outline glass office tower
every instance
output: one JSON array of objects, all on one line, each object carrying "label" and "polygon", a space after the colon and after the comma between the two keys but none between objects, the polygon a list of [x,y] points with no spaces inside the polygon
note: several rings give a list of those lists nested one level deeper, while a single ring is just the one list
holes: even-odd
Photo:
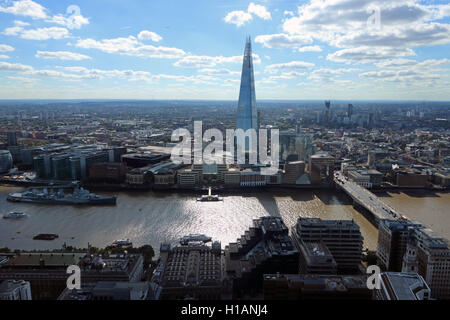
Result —
[{"label": "glass office tower", "polygon": [[[249,129],[255,129],[258,135],[258,116],[256,106],[255,86],[252,53],[251,39],[248,36],[246,43],[241,80],[240,93],[237,111],[237,119],[236,128],[246,131]],[[246,139],[246,150],[249,150],[249,146],[248,139]]]}]

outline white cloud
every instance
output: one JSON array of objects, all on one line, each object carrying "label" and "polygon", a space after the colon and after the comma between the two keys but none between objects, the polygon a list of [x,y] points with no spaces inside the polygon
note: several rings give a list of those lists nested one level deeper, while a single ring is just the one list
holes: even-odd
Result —
[{"label": "white cloud", "polygon": [[65,28],[55,27],[51,27],[32,29],[24,29],[30,24],[22,21],[16,20],[15,19],[13,27],[6,28],[3,32],[4,35],[11,36],[19,36],[20,38],[32,40],[37,40],[60,39],[69,37],[69,31]]},{"label": "white cloud", "polygon": [[[298,35],[321,41],[342,49],[335,53],[328,56],[329,60],[341,62],[371,62],[415,55],[412,49],[421,46],[430,46],[450,43],[450,23],[439,20],[450,14],[446,5],[425,4],[421,1],[413,0],[312,0],[299,6],[297,15],[286,18],[283,24],[283,31],[291,35]],[[380,22],[379,27],[371,23],[371,19],[374,15],[374,8],[378,8],[380,12]],[[367,52],[362,52],[363,47]]]},{"label": "white cloud", "polygon": [[450,59],[445,58],[443,59],[433,59],[425,60],[420,62],[415,60],[409,59],[393,59],[389,61],[385,61],[375,64],[379,68],[397,68],[412,67],[416,69],[422,68],[424,71],[433,67],[445,65],[450,63]]},{"label": "white cloud", "polygon": [[328,55],[326,59],[336,62],[340,62],[349,63],[353,62],[358,63],[364,63],[379,62],[387,59],[398,58],[396,57],[414,56],[416,55],[414,51],[410,49],[406,48],[405,49],[388,47],[374,47],[362,46],[360,47],[352,48],[340,50]]},{"label": "white cloud", "polygon": [[271,13],[267,10],[265,6],[254,4],[253,2],[249,4],[247,11],[239,10],[230,12],[225,16],[224,21],[230,24],[234,24],[238,27],[242,26],[253,19],[253,14],[265,20],[271,20]]},{"label": "white cloud", "polygon": [[3,34],[9,36],[15,36],[19,34],[23,31],[23,28],[21,27],[9,27],[4,30]]},{"label": "white cloud", "polygon": [[322,52],[322,50],[320,46],[315,45],[313,46],[305,46],[298,49],[299,52]]},{"label": "white cloud", "polygon": [[267,83],[265,84],[271,83],[275,83],[280,80],[290,80],[303,76],[307,74],[306,72],[300,72],[292,71],[290,72],[283,72],[279,75],[272,76],[266,77],[262,79],[262,83]]},{"label": "white cloud", "polygon": [[37,58],[50,59],[69,60],[78,61],[82,60],[91,59],[89,56],[77,53],[70,52],[66,51],[58,51],[54,52],[46,51],[37,51],[36,55],[35,55]]},{"label": "white cloud", "polygon": [[403,67],[407,66],[416,65],[417,63],[417,61],[416,60],[400,58],[395,58],[397,59],[391,59],[376,63],[375,65],[379,68],[399,67]]},{"label": "white cloud", "polygon": [[14,48],[12,46],[4,44],[0,44],[0,52],[9,52],[14,51]]},{"label": "white cloud", "polygon": [[[37,3],[31,0],[20,0],[18,1],[14,1],[11,6],[6,7],[0,6],[0,12],[8,13],[19,16],[29,17],[33,19],[43,19],[47,22],[58,24],[69,29],[79,29],[84,25],[89,24],[89,19],[82,15],[78,6],[74,5],[67,6],[66,15],[58,14],[51,16],[48,13],[48,9]],[[9,28],[8,35],[15,35],[19,33],[18,27],[22,28],[30,25],[29,23],[21,21],[15,21],[15,27]]]},{"label": "white cloud", "polygon": [[240,75],[240,72],[231,71],[231,70],[224,68],[215,69],[213,68],[205,68],[198,71],[209,75],[231,75],[233,76]]},{"label": "white cloud", "polygon": [[49,27],[45,28],[29,29],[20,31],[20,37],[24,39],[33,40],[40,40],[59,39],[68,38],[69,36],[69,32],[66,28],[54,27]]},{"label": "white cloud", "polygon": [[284,13],[285,16],[294,16],[295,14],[295,13],[291,11],[285,10]]},{"label": "white cloud", "polygon": [[24,27],[28,26],[31,24],[29,23],[18,20],[15,20],[14,23],[15,26]]},{"label": "white cloud", "polygon": [[0,59],[9,59],[10,57],[8,55],[0,54]]},{"label": "white cloud", "polygon": [[249,4],[248,11],[249,14],[253,14],[265,20],[271,20],[271,14],[265,7],[265,6],[254,4],[253,2]]},{"label": "white cloud", "polygon": [[163,38],[158,34],[157,33],[146,30],[144,30],[140,32],[138,36],[138,39],[142,41],[146,40],[150,40],[154,42],[158,42],[162,40]]},{"label": "white cloud", "polygon": [[20,82],[22,84],[32,84],[39,80],[38,79],[32,78],[23,77],[13,76],[8,76],[7,78],[14,81]]},{"label": "white cloud", "polygon": [[[242,63],[244,57],[240,56],[225,57],[221,56],[202,56],[190,55],[183,58],[174,63],[174,66],[188,68],[211,67],[213,67],[219,64],[228,63]],[[253,54],[253,60],[254,64],[258,64],[262,61],[257,54]]]},{"label": "white cloud", "polygon": [[252,20],[252,15],[246,12],[242,11],[232,11],[227,14],[224,19],[225,22],[230,24],[234,24],[238,27],[242,26],[243,25],[247,22],[251,20]]},{"label": "white cloud", "polygon": [[312,39],[301,35],[277,34],[269,34],[267,35],[261,35],[256,37],[255,40],[256,43],[262,43],[265,47],[272,48],[295,48],[300,46],[300,45],[312,43]]},{"label": "white cloud", "polygon": [[347,69],[343,68],[333,69],[325,68],[321,68],[313,71],[308,78],[308,79],[319,82],[328,82],[337,80],[335,78],[345,75],[345,74],[353,72],[359,70],[357,69],[349,68]]},{"label": "white cloud", "polygon": [[428,23],[426,24],[408,25],[400,26],[393,28],[386,28],[379,32],[373,32],[369,33],[362,31],[349,33],[336,39],[335,45],[339,47],[358,46],[389,46],[399,48],[409,47],[428,46],[450,43],[450,24],[434,23]]},{"label": "white cloud", "polygon": [[78,40],[75,46],[80,48],[89,49],[96,49],[106,53],[132,56],[156,58],[165,58],[170,59],[179,58],[185,55],[185,52],[181,49],[169,47],[146,45],[139,42],[137,38],[133,36],[130,36],[126,38],[104,39],[99,41],[92,39],[86,39]]},{"label": "white cloud", "polygon": [[272,73],[270,74],[277,73],[283,71],[287,71],[287,72],[291,71],[295,71],[309,69],[315,66],[315,65],[316,64],[302,61],[292,61],[287,63],[273,64],[266,67],[265,70],[266,73]]},{"label": "white cloud", "polygon": [[450,64],[450,59],[444,58],[446,59],[432,59],[421,61],[417,61],[409,59],[393,59],[389,61],[384,61],[376,64],[376,66],[382,70],[364,72],[359,75],[360,78],[368,79],[372,81],[383,82],[396,83],[401,87],[414,87],[435,86],[444,84],[443,80],[448,75]]},{"label": "white cloud", "polygon": [[33,70],[33,68],[31,66],[15,63],[16,64],[4,62],[0,62],[0,71],[11,72],[24,72]]},{"label": "white cloud", "polygon": [[11,6],[6,7],[0,6],[0,12],[8,13],[10,14],[28,17],[35,19],[43,19],[47,17],[47,12],[46,14],[47,9],[35,2],[30,0],[21,0],[19,1],[14,1]]}]

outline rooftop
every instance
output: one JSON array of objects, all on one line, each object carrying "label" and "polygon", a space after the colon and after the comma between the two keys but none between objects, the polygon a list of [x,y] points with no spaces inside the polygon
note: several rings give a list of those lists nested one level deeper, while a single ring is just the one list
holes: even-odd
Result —
[{"label": "rooftop", "polygon": [[423,300],[424,294],[429,293],[430,289],[428,285],[423,278],[419,275],[415,273],[404,273],[386,272],[381,275],[382,280],[384,289],[387,294],[391,300]]}]

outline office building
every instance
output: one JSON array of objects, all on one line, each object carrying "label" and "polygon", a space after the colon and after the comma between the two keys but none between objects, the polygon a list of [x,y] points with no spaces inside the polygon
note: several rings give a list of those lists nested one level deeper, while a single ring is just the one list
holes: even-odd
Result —
[{"label": "office building", "polygon": [[163,168],[154,174],[154,184],[157,186],[170,186],[176,184],[176,172],[174,169],[170,168]]},{"label": "office building", "polygon": [[371,168],[375,167],[378,163],[385,159],[389,157],[389,153],[387,150],[377,149],[375,150],[373,150],[369,151],[368,156],[368,166]]},{"label": "office building", "polygon": [[403,258],[405,254],[409,238],[416,228],[421,228],[421,224],[405,220],[380,220],[378,228],[378,234],[377,255],[378,265],[383,269],[389,271],[401,272],[402,268]]},{"label": "office building", "polygon": [[220,242],[215,242],[210,246],[200,242],[190,242],[185,245],[178,245],[173,247],[169,244],[165,243],[161,244],[160,253],[160,261],[154,273],[151,281],[157,285],[154,294],[156,300],[179,300],[186,299],[209,300],[217,300],[221,298],[223,274],[221,246]]},{"label": "office building", "polygon": [[291,162],[287,162],[284,167],[284,172],[282,180],[283,184],[296,184],[298,179],[304,174],[305,170],[305,163],[302,161],[295,161]]},{"label": "office building", "polygon": [[166,154],[146,153],[133,153],[131,154],[125,154],[121,156],[122,160],[122,161],[126,163],[127,167],[134,168],[140,168],[149,166],[154,165],[161,162],[166,161],[170,159],[170,154]]},{"label": "office building", "polygon": [[280,152],[280,163],[283,163],[293,156],[297,157],[293,161],[299,160],[308,163],[310,156],[313,155],[314,150],[313,143],[313,136],[312,134],[290,131],[280,132],[279,138]]},{"label": "office building", "polygon": [[224,173],[224,182],[225,186],[231,187],[235,187],[240,185],[241,174],[239,170],[240,169],[233,168]]},{"label": "office building", "polygon": [[225,247],[225,269],[227,277],[228,285],[234,297],[241,297],[244,295],[250,295],[262,292],[263,280],[263,274],[268,273],[298,273],[299,254],[288,233],[288,229],[280,217],[262,217],[262,218],[253,220],[253,226],[248,229],[235,243],[231,243]]},{"label": "office building", "polygon": [[[96,145],[77,146],[68,151],[63,144],[62,148],[55,144],[54,147],[47,148],[40,154],[33,158],[33,166],[38,178],[46,179],[65,180],[79,180],[83,181],[89,178],[90,169],[93,164],[110,162],[110,160],[114,160],[113,149],[101,149],[101,147]],[[67,150],[64,152],[59,152],[62,150]]]},{"label": "office building", "polygon": [[17,140],[17,132],[13,131],[8,131],[7,134],[7,142],[8,146],[16,146],[18,145]]},{"label": "office building", "polygon": [[10,151],[6,150],[0,150],[0,174],[7,173],[9,172],[12,167],[13,163],[13,159],[11,154]]},{"label": "office building", "polygon": [[440,237],[435,234],[429,229],[422,229],[415,232],[417,243],[417,254],[419,273],[424,279],[431,289],[431,298],[450,300],[450,248],[447,240]]},{"label": "office building", "polygon": [[89,180],[94,181],[105,182],[120,183],[124,181],[126,177],[127,172],[127,168],[125,163],[121,162],[111,163],[106,162],[106,163],[93,163],[89,169]]},{"label": "office building", "polygon": [[248,169],[241,170],[240,173],[240,186],[243,187],[258,187],[265,186],[267,183],[266,176],[262,175],[260,171],[260,168],[246,168]]},{"label": "office building", "polygon": [[180,187],[192,187],[197,185],[200,183],[201,179],[200,173],[191,169],[185,169],[183,170],[179,170],[177,174],[177,182]]},{"label": "office building", "polygon": [[364,175],[361,173],[357,171],[350,170],[348,171],[347,172],[347,177],[352,181],[362,187],[367,188],[371,188],[372,186],[372,184],[370,182],[370,176],[366,175]]},{"label": "office building", "polygon": [[311,183],[314,185],[331,185],[334,180],[334,158],[327,153],[320,153],[311,156],[309,160],[309,170]]},{"label": "office building", "polygon": [[317,218],[304,218],[300,217],[291,232],[293,239],[299,249],[302,242],[306,243],[311,242],[322,242],[328,249],[337,264],[338,271],[347,273],[352,272],[358,272],[361,264],[363,241],[359,226],[354,221],[346,220],[324,220]]},{"label": "office building", "polygon": [[353,110],[354,108],[352,104],[348,104],[347,114],[348,118],[351,118],[353,114]]}]

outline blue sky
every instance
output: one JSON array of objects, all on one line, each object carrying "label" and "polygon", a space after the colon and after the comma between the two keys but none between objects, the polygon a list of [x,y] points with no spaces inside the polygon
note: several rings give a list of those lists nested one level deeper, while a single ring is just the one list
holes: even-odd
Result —
[{"label": "blue sky", "polygon": [[448,1],[382,0],[313,0],[299,1],[277,0],[255,1],[233,0],[157,1],[119,0],[64,1],[0,0],[0,99],[217,99],[237,100],[245,37],[251,34],[253,41],[257,99],[369,99],[450,100],[450,6]]}]

